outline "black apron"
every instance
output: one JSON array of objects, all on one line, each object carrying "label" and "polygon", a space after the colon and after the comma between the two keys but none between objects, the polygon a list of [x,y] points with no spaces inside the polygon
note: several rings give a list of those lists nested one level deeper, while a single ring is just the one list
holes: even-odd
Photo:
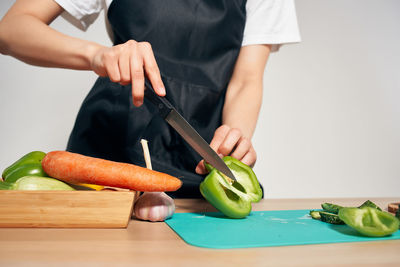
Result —
[{"label": "black apron", "polygon": [[[141,42],[146,41],[151,44],[166,88],[166,97],[207,142],[210,142],[216,129],[222,124],[222,111],[226,90],[241,46],[245,21],[245,0],[114,0],[109,7],[108,18],[113,31],[115,45],[123,43],[131,39]],[[133,163],[141,166],[145,165],[140,139],[148,140],[153,169],[170,174],[183,180],[183,187],[177,191],[169,193],[172,197],[201,197],[198,186],[204,177],[195,173],[195,168],[201,158],[157,113],[152,104],[146,101],[139,109],[132,104],[131,87],[112,82],[107,78],[100,77],[85,99],[79,112],[67,146],[68,151],[115,161]]]}]

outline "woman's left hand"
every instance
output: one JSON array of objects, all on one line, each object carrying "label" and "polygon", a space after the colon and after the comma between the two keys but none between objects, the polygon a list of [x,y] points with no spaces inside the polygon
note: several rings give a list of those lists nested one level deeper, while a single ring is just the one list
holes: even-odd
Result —
[{"label": "woman's left hand", "polygon": [[[252,167],[253,167],[255,163],[257,158],[256,153],[252,145],[251,140],[245,137],[240,129],[232,128],[227,125],[222,125],[215,131],[214,136],[210,144],[211,148],[213,148],[221,157],[226,156],[231,156],[235,158]],[[207,172],[204,165],[204,160],[199,162],[196,168],[196,173],[201,174],[206,174]]]}]

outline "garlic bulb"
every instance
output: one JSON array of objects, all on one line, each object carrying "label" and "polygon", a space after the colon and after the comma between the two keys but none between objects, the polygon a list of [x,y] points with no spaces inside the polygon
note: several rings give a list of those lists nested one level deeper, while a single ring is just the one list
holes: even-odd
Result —
[{"label": "garlic bulb", "polygon": [[163,192],[144,192],[137,200],[134,206],[134,212],[137,219],[146,220],[154,222],[159,221],[163,221],[171,217],[175,210],[175,205],[173,199]]}]

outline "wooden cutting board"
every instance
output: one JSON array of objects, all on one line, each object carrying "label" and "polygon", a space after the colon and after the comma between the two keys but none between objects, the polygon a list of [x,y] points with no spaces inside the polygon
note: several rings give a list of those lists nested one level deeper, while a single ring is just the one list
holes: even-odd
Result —
[{"label": "wooden cutting board", "polygon": [[63,228],[126,228],[130,219],[135,197],[137,193],[133,191],[20,191],[6,190],[0,192],[0,227],[40,227]]}]

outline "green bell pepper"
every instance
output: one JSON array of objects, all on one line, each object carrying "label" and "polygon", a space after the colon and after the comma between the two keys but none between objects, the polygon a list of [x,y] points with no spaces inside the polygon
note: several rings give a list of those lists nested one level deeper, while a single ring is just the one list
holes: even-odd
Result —
[{"label": "green bell pepper", "polygon": [[387,212],[381,211],[375,208],[369,207],[364,207],[362,208],[341,208],[338,214],[340,219],[344,221],[347,225],[353,228],[362,234],[375,237],[386,236],[398,231],[399,227],[399,221],[396,217],[391,214]]},{"label": "green bell pepper", "polygon": [[260,201],[262,197],[262,191],[256,176],[251,168],[233,157],[227,156],[223,158],[223,159],[234,175],[237,181],[231,179],[210,165],[206,163],[206,167],[210,172],[200,185],[200,191],[204,198],[222,213],[231,218],[245,218],[251,211],[251,203]]},{"label": "green bell pepper", "polygon": [[43,177],[48,175],[43,171],[41,164],[42,159],[47,154],[41,151],[34,151],[25,155],[8,167],[3,171],[2,176],[3,180],[7,182],[15,182],[20,178],[26,176],[39,176]]},{"label": "green bell pepper", "polygon": [[33,163],[29,164],[23,165],[9,173],[5,176],[4,181],[9,182],[15,182],[20,178],[26,176],[38,176],[43,177],[47,176],[47,175],[42,168],[41,164],[39,163]]}]

